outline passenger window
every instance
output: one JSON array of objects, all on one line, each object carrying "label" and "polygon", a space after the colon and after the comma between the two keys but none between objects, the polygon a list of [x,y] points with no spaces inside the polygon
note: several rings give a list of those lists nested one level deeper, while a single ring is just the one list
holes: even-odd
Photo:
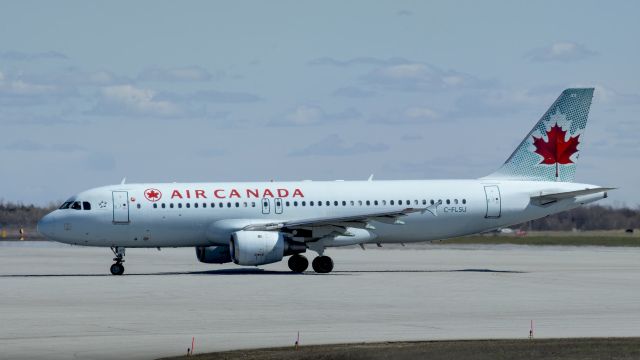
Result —
[{"label": "passenger window", "polygon": [[253,208],[254,207],[256,206],[256,203],[254,202],[251,203]]},{"label": "passenger window", "polygon": [[326,201],[326,206],[330,206],[330,201]]},{"label": "passenger window", "polygon": [[212,202],[210,205],[211,208],[215,208],[215,203]]},{"label": "passenger window", "polygon": [[360,199],[358,202],[359,207],[360,206],[362,206],[362,202]]},{"label": "passenger window", "polygon": [[186,208],[190,208],[190,203],[186,203]]},{"label": "passenger window", "polygon": [[68,209],[72,203],[73,202],[66,202],[58,209]]},{"label": "passenger window", "polygon": [[239,206],[239,202],[236,202],[235,205],[236,208],[240,207]]},{"label": "passenger window", "polygon": [[194,203],[194,208],[198,208],[198,203]]},{"label": "passenger window", "polygon": [[224,206],[224,205],[221,201],[219,204],[220,209],[221,208],[225,207]]},{"label": "passenger window", "polygon": [[180,203],[178,203],[178,208],[182,208],[182,204]]},{"label": "passenger window", "polygon": [[450,204],[451,203],[449,199],[447,199],[446,202],[446,204]]},{"label": "passenger window", "polygon": [[374,205],[378,206],[376,205],[378,205],[378,201],[376,199],[374,202]]},{"label": "passenger window", "polygon": [[386,200],[382,200],[382,204],[383,206],[386,205]]},{"label": "passenger window", "polygon": [[81,210],[81,207],[80,202],[76,202],[78,201],[74,202],[72,206],[71,205],[71,209],[77,210]]},{"label": "passenger window", "polygon": [[458,204],[458,200],[456,199],[454,199],[454,204]]},{"label": "passenger window", "polygon": [[408,205],[410,205],[411,204],[410,200],[407,200],[406,203]]},{"label": "passenger window", "polygon": [[83,209],[86,210],[91,210],[91,206],[89,202],[83,202]]},{"label": "passenger window", "polygon": [[227,204],[228,209],[229,208],[231,208],[231,204],[229,201]]},{"label": "passenger window", "polygon": [[353,206],[354,206],[354,201],[350,201],[350,205]]},{"label": "passenger window", "polygon": [[165,203],[162,203],[161,206],[161,208],[164,208],[162,209],[166,208]]},{"label": "passenger window", "polygon": [[422,201],[422,205],[426,205],[427,202],[424,198]]},{"label": "passenger window", "polygon": [[318,206],[322,206],[322,201],[318,201]]},{"label": "passenger window", "polygon": [[466,199],[463,199],[462,202],[464,204],[466,204]]},{"label": "passenger window", "polygon": [[202,205],[203,208],[206,208],[207,206],[206,202],[205,204],[204,202]]},{"label": "passenger window", "polygon": [[157,203],[154,203],[153,206],[154,209],[157,208]]},{"label": "passenger window", "polygon": [[346,201],[342,201],[342,205],[345,206],[346,206],[347,202],[346,204]]},{"label": "passenger window", "polygon": [[366,202],[367,207],[368,206],[370,206],[370,202],[368,199]]},{"label": "passenger window", "polygon": [[139,209],[141,208],[141,204],[138,203],[137,206],[138,210]]},{"label": "passenger window", "polygon": [[296,201],[293,202],[294,206],[298,207],[296,206],[298,206],[298,202]]},{"label": "passenger window", "polygon": [[390,205],[394,205],[394,200],[390,200]]},{"label": "passenger window", "polygon": [[289,207],[290,206],[290,202],[288,201],[286,201],[286,206]]},{"label": "passenger window", "polygon": [[174,208],[174,204],[172,202],[170,205],[170,208]]},{"label": "passenger window", "polygon": [[402,200],[399,200],[398,203],[400,205],[402,205]]},{"label": "passenger window", "polygon": [[312,201],[310,201],[310,206],[314,206],[314,202]]},{"label": "passenger window", "polygon": [[301,204],[302,206],[306,206],[306,202],[304,201],[302,201]]},{"label": "passenger window", "polygon": [[243,206],[244,207],[246,208],[248,206],[246,201],[245,203],[244,201]]},{"label": "passenger window", "polygon": [[419,204],[418,200],[414,200],[414,204],[417,205]]},{"label": "passenger window", "polygon": [[338,201],[334,201],[334,206],[338,206]]},{"label": "passenger window", "polygon": [[432,205],[436,202],[432,199],[430,201],[431,206]]}]

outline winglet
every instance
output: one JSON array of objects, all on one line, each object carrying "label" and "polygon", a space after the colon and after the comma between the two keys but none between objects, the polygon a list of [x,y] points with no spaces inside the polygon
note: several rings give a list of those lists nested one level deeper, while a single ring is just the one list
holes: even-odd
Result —
[{"label": "winglet", "polygon": [[121,185],[124,185],[126,180],[126,177],[124,177],[121,183]]},{"label": "winglet", "polygon": [[371,182],[373,178],[373,174],[371,174],[371,175],[368,179],[367,181]]},{"label": "winglet", "polygon": [[442,204],[442,200],[439,200],[439,201],[425,208],[421,213],[425,213],[423,212],[428,211],[433,215],[437,217],[438,216],[437,211],[437,207]]}]

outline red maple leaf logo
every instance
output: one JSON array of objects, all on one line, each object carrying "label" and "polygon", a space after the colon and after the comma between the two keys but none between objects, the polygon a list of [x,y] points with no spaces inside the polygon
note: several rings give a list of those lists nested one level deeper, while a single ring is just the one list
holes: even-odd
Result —
[{"label": "red maple leaf logo", "polygon": [[556,165],[556,177],[558,177],[558,164],[566,164],[575,163],[569,158],[578,151],[577,146],[580,144],[579,139],[580,135],[573,137],[571,137],[565,142],[566,132],[556,123],[547,133],[548,141],[545,141],[542,137],[538,138],[533,135],[534,142],[533,144],[536,148],[535,152],[542,156],[543,160],[538,164]]},{"label": "red maple leaf logo", "polygon": [[154,202],[159,201],[162,195],[160,191],[156,189],[148,189],[146,190],[145,190],[144,194],[147,199],[148,200]]}]

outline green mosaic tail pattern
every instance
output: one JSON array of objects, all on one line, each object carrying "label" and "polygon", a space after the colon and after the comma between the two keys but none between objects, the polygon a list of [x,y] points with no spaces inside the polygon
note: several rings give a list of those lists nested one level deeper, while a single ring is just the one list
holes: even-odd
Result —
[{"label": "green mosaic tail pattern", "polygon": [[590,88],[577,88],[575,89],[566,89],[562,93],[507,160],[496,172],[482,179],[544,181],[573,182],[576,166],[578,160],[594,89]]}]

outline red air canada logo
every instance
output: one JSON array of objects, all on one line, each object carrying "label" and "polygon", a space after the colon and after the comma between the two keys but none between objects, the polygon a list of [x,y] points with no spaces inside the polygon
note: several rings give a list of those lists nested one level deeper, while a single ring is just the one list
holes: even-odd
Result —
[{"label": "red air canada logo", "polygon": [[558,177],[558,164],[564,165],[574,163],[569,157],[578,152],[577,146],[580,144],[579,139],[580,135],[565,140],[567,131],[565,131],[556,123],[547,133],[548,142],[541,137],[537,138],[533,136],[534,142],[533,144],[536,148],[535,152],[543,157],[543,160],[539,164],[556,165],[556,177]]},{"label": "red air canada logo", "polygon": [[155,189],[146,189],[144,193],[146,199],[152,202],[155,202],[160,200],[162,196],[161,192],[159,190]]}]

